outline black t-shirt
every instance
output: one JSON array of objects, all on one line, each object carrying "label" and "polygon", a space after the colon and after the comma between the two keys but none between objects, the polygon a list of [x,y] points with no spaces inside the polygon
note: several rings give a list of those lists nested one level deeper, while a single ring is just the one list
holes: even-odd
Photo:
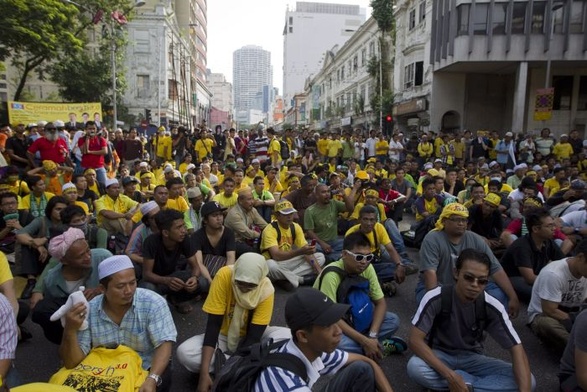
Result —
[{"label": "black t-shirt", "polygon": [[207,236],[204,228],[202,228],[193,233],[191,242],[197,252],[199,249],[204,255],[208,254],[226,257],[227,252],[236,250],[235,236],[232,229],[225,227],[224,228],[223,234],[215,248],[212,246]]},{"label": "black t-shirt", "polygon": [[469,208],[469,222],[471,226],[470,230],[488,239],[495,239],[499,238],[503,229],[503,220],[500,213],[497,209],[492,212],[490,216],[486,217],[483,216],[481,205],[475,205]]},{"label": "black t-shirt", "polygon": [[[6,150],[13,150],[14,154],[20,157],[25,158],[27,157],[27,150],[29,146],[29,143],[26,138],[21,140],[15,136],[11,136],[13,137],[8,138],[5,146]],[[15,160],[12,164],[20,168],[24,168],[28,166],[28,163],[21,162]]]},{"label": "black t-shirt", "polygon": [[77,201],[81,201],[87,204],[90,212],[94,212],[94,201],[98,199],[99,197],[94,191],[87,189],[88,190],[85,190],[83,197],[78,194]]},{"label": "black t-shirt", "polygon": [[154,259],[153,273],[162,276],[167,276],[176,271],[180,260],[181,259],[189,258],[195,254],[195,250],[190,241],[191,237],[188,236],[171,251],[164,246],[162,237],[160,233],[150,235],[144,240],[143,247],[143,259]]},{"label": "black t-shirt", "polygon": [[531,238],[530,234],[526,234],[515,241],[506,251],[502,257],[501,263],[507,275],[511,277],[522,276],[518,267],[523,267],[532,269],[535,275],[539,274],[543,267],[551,261],[563,259],[565,257],[557,244],[551,239],[544,242],[542,248],[538,249]]}]

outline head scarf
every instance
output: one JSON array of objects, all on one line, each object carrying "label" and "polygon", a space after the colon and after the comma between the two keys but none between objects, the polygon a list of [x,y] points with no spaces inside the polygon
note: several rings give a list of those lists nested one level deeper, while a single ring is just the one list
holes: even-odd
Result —
[{"label": "head scarf", "polygon": [[452,203],[445,206],[442,211],[435,225],[435,230],[440,231],[444,229],[444,225],[443,220],[452,216],[452,215],[456,215],[467,218],[469,217],[468,209],[463,205],[459,203]]},{"label": "head scarf", "polygon": [[[245,315],[252,316],[252,312],[246,312],[254,309],[263,301],[274,294],[274,288],[267,276],[269,270],[266,260],[262,255],[255,253],[245,253],[238,258],[233,266],[229,266],[232,270],[232,288],[235,304],[233,315],[229,328],[228,333],[227,345],[230,352],[235,352],[238,346],[240,339],[240,332],[246,325]],[[246,293],[241,292],[236,284],[237,280],[243,282],[256,284],[257,288]]]},{"label": "head scarf", "polygon": [[66,254],[68,249],[72,246],[75,241],[83,239],[85,240],[85,236],[83,231],[77,228],[70,228],[62,234],[54,237],[50,240],[48,250],[49,254],[56,258],[56,259],[61,260]]},{"label": "head scarf", "polygon": [[50,160],[43,160],[42,163],[43,169],[46,171],[50,171],[58,169],[56,163]]},{"label": "head scarf", "polygon": [[365,196],[373,196],[377,197],[379,196],[379,192],[377,190],[373,189],[369,189],[365,191]]}]

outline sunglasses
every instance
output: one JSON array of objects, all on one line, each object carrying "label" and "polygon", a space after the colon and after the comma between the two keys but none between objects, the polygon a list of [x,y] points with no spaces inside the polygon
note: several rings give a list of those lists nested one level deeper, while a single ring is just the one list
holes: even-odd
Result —
[{"label": "sunglasses", "polygon": [[481,286],[484,286],[488,284],[489,280],[486,278],[478,278],[473,275],[468,273],[464,273],[463,276],[464,280],[470,283],[475,283],[475,282]]},{"label": "sunglasses", "polygon": [[372,253],[364,255],[365,254],[356,254],[347,250],[346,251],[347,253],[353,257],[356,262],[361,262],[365,261],[365,262],[369,263],[373,260],[375,256]]}]

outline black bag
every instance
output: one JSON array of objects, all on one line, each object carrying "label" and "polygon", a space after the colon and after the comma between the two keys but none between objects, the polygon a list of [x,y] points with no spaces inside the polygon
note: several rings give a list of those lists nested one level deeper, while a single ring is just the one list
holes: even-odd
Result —
[{"label": "black bag", "polygon": [[420,247],[422,243],[425,236],[431,231],[435,228],[435,225],[439,217],[438,215],[432,215],[423,219],[418,225],[415,230],[415,234],[413,240],[413,247],[418,248]]},{"label": "black bag", "polygon": [[280,145],[280,151],[281,157],[283,160],[287,160],[290,159],[290,151],[288,143],[285,141],[280,139],[279,141]]},{"label": "black bag", "polygon": [[292,354],[286,353],[278,353],[273,352],[289,341],[287,340],[274,343],[272,339],[254,344],[248,347],[242,348],[229,358],[221,369],[215,369],[216,373],[212,391],[216,392],[233,391],[245,392],[252,391],[257,380],[261,372],[266,368],[270,366],[279,367],[292,372],[307,382],[308,378],[305,365],[300,358]]}]

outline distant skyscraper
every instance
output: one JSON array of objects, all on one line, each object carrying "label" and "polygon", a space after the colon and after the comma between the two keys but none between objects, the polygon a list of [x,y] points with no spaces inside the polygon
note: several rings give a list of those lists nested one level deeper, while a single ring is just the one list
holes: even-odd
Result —
[{"label": "distant skyscraper", "polygon": [[[258,46],[249,45],[237,50],[233,53],[233,75],[234,97],[234,105],[235,111],[247,111],[253,109],[264,110],[264,91],[270,91],[273,83],[273,78],[271,62],[271,53]],[[268,90],[265,86],[269,86]]]},{"label": "distant skyscraper", "polygon": [[310,2],[297,2],[295,10],[287,10],[285,15],[284,40],[283,92],[284,104],[286,108],[291,107],[291,100],[296,93],[303,92],[305,80],[311,75],[317,75],[322,65],[320,60],[326,51],[332,49],[335,45],[342,46],[366,20],[366,10],[356,5],[333,4]]}]

